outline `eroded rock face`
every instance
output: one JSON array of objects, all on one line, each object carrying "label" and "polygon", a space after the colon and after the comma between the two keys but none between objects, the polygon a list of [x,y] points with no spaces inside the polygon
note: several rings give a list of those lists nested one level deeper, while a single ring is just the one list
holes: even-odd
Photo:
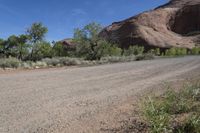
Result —
[{"label": "eroded rock face", "polygon": [[200,0],[172,0],[172,1],[151,11],[145,12],[136,16],[130,18],[120,22],[116,22],[109,26],[104,29],[99,35],[110,41],[118,43],[124,48],[130,47],[128,46],[133,45],[144,45],[146,49],[153,48],[157,47],[165,49],[165,48],[178,47],[192,48],[193,47],[200,44]]}]

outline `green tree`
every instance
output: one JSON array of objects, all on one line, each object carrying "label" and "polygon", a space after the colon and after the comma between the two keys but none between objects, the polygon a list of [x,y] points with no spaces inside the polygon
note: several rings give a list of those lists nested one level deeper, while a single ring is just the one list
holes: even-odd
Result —
[{"label": "green tree", "polygon": [[122,52],[122,49],[117,47],[118,46],[116,46],[112,44],[107,42],[108,41],[102,40],[98,42],[100,43],[99,44],[95,49],[95,53],[97,53],[96,56],[97,59],[100,59],[101,57],[112,56],[120,56]]},{"label": "green tree", "polygon": [[30,36],[30,41],[34,44],[44,40],[45,36],[48,31],[48,28],[44,26],[43,25],[40,21],[39,23],[35,22],[37,23],[33,23],[31,27],[27,29],[27,35]]},{"label": "green tree", "polygon": [[67,52],[66,52],[64,47],[63,44],[62,44],[59,42],[55,43],[54,42],[53,49],[54,56],[60,57],[67,56]]},{"label": "green tree", "polygon": [[192,47],[191,53],[192,55],[196,55],[200,54],[200,47],[194,47],[193,49]]},{"label": "green tree", "polygon": [[24,35],[21,35],[17,36],[14,35],[10,36],[5,42],[4,40],[2,47],[1,45],[1,49],[5,52],[4,53],[8,58],[8,56],[12,56],[17,58],[21,60],[26,56],[27,56],[28,52],[29,52],[28,50],[28,46],[27,42],[28,40],[28,36]]},{"label": "green tree", "polygon": [[182,55],[186,55],[187,53],[187,49],[185,48],[175,48],[176,50],[176,55],[178,56]]},{"label": "green tree", "polygon": [[44,42],[39,42],[34,45],[32,56],[32,60],[36,61],[39,60],[43,59],[44,58],[51,58],[53,56],[52,47],[50,43],[43,41]]},{"label": "green tree", "polygon": [[14,35],[11,36],[5,41],[4,46],[4,51],[7,57],[10,56],[17,57],[17,50],[16,50],[18,43],[18,37]]},{"label": "green tree", "polygon": [[33,57],[33,53],[39,52],[37,51],[33,51],[37,48],[35,48],[36,46],[34,45],[39,45],[37,44],[43,41],[44,41],[45,36],[48,31],[48,28],[44,26],[43,25],[43,24],[39,22],[40,23],[35,22],[37,23],[33,23],[31,27],[27,29],[27,34],[29,37],[30,42],[32,46],[30,58],[31,60]]},{"label": "green tree", "polygon": [[21,60],[25,58],[27,55],[28,57],[29,51],[29,45],[27,44],[29,37],[26,35],[20,35],[17,39],[17,48],[16,46],[17,54],[18,57],[17,58]]},{"label": "green tree", "polygon": [[176,48],[171,48],[167,50],[166,49],[165,54],[167,56],[175,56],[176,54]]},{"label": "green tree", "polygon": [[99,24],[95,23],[91,23],[87,25],[82,29],[75,29],[74,38],[75,43],[79,45],[76,46],[76,50],[77,56],[87,58],[85,59],[93,60],[100,59],[101,57],[106,55],[109,50],[107,49],[112,45],[108,46],[105,45],[109,44],[109,43],[102,39],[98,36],[100,31],[102,30],[102,26]]},{"label": "green tree", "polygon": [[1,39],[0,40],[0,57],[4,57],[5,55],[4,47],[5,43],[5,40]]}]

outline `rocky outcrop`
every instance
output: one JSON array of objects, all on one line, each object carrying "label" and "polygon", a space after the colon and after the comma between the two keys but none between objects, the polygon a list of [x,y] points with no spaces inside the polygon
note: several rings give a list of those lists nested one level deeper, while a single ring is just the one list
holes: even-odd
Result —
[{"label": "rocky outcrop", "polygon": [[165,48],[178,47],[192,48],[193,47],[200,44],[200,0],[171,0],[170,2],[153,10],[143,13],[125,20],[120,22],[115,22],[111,25],[105,28],[100,34],[100,36],[112,42],[119,43],[121,47],[126,48],[132,45],[144,45],[146,49],[153,48],[157,47],[165,49]]}]

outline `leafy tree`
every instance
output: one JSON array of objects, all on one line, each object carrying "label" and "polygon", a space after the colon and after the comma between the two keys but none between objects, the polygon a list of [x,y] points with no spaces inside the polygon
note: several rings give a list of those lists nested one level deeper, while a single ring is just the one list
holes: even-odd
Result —
[{"label": "leafy tree", "polygon": [[33,23],[31,27],[27,29],[27,34],[29,37],[30,41],[32,45],[31,53],[30,58],[31,60],[33,57],[33,53],[37,53],[39,51],[34,51],[36,46],[34,45],[39,45],[37,44],[43,41],[44,41],[45,36],[48,31],[48,28],[44,26],[43,25],[43,24],[39,22],[40,23],[35,22],[37,23]]},{"label": "leafy tree", "polygon": [[0,57],[6,56],[5,55],[4,51],[4,47],[5,41],[2,39],[0,39]]},{"label": "leafy tree", "polygon": [[16,49],[17,53],[17,58],[21,60],[25,58],[27,55],[28,57],[29,51],[29,44],[28,46],[27,42],[29,38],[27,35],[19,35],[21,36],[17,37],[17,45]]},{"label": "leafy tree", "polygon": [[177,56],[186,55],[187,53],[187,49],[185,48],[171,48],[167,50],[166,49],[165,55],[170,56]]},{"label": "leafy tree", "polygon": [[36,43],[44,40],[45,35],[48,31],[47,27],[43,26],[43,24],[39,22],[40,23],[35,22],[37,23],[33,23],[31,27],[27,29],[27,35],[31,36],[30,37],[30,41],[34,44]]},{"label": "leafy tree", "polygon": [[192,55],[196,55],[200,54],[200,47],[194,47],[193,49],[192,47],[191,53]]},{"label": "leafy tree", "polygon": [[171,48],[167,50],[166,49],[165,54],[167,56],[175,56],[176,54],[176,48]]},{"label": "leafy tree", "polygon": [[100,42],[99,40],[99,45],[95,48],[96,58],[99,59],[102,57],[111,56],[120,56],[122,52],[122,49],[117,47],[117,46],[114,45],[107,42],[108,41],[102,40]]},{"label": "leafy tree", "polygon": [[94,60],[99,59],[103,56],[105,55],[106,51],[105,49],[109,47],[105,47],[107,46],[105,45],[109,43],[104,40],[103,40],[98,36],[100,31],[102,30],[102,26],[99,24],[95,23],[91,23],[87,25],[82,29],[75,29],[74,38],[75,43],[79,45],[76,46],[76,51],[78,56],[81,57],[83,57],[90,60]]},{"label": "leafy tree", "polygon": [[54,56],[63,57],[63,56],[67,56],[67,53],[63,45],[59,42],[55,43],[54,42],[53,49]]},{"label": "leafy tree", "polygon": [[187,49],[185,48],[176,48],[176,55],[178,56],[182,55],[186,55],[187,53]]},{"label": "leafy tree", "polygon": [[17,58],[21,60],[28,54],[28,46],[27,42],[28,40],[28,36],[24,35],[17,36],[13,35],[9,37],[6,41],[2,41],[1,45],[1,49],[2,49],[4,55],[8,57],[8,56],[12,56]]},{"label": "leafy tree", "polygon": [[34,45],[33,50],[33,51],[31,59],[35,61],[40,60],[44,58],[50,58],[54,55],[51,54],[53,54],[52,49],[52,47],[50,43],[43,41],[44,42],[39,42]]},{"label": "leafy tree", "polygon": [[5,40],[2,47],[3,49],[4,54],[6,57],[11,56],[16,57],[17,55],[15,48],[17,47],[18,41],[18,37],[14,35],[10,36],[7,40]]}]

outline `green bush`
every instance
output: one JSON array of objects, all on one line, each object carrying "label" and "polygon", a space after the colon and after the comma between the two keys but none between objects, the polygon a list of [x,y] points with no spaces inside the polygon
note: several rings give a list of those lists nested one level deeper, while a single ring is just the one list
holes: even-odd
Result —
[{"label": "green bush", "polygon": [[192,55],[196,55],[200,54],[200,47],[194,47],[193,49],[192,47],[191,53]]},{"label": "green bush", "polygon": [[189,118],[185,120],[185,121],[182,125],[175,129],[174,133],[200,133],[200,118],[199,114],[191,114],[193,115],[189,116]]},{"label": "green bush", "polygon": [[155,51],[155,55],[160,56],[161,55],[160,48],[156,48]]},{"label": "green bush", "polygon": [[[198,84],[184,86],[186,87],[177,92],[175,89],[169,88],[168,91],[159,97],[147,98],[149,99],[144,101],[144,107],[142,108],[145,118],[149,124],[151,132],[156,133],[170,132],[177,133],[199,133],[200,131],[200,116],[199,118],[200,110],[200,106],[199,108],[200,102],[199,98],[200,96],[200,83],[196,83]],[[177,121],[176,120],[176,125],[174,125],[175,120],[179,117],[184,115],[181,114],[188,114],[184,119],[184,121]]]},{"label": "green bush", "polygon": [[107,56],[109,57],[105,57],[101,58],[100,63],[101,64],[110,63],[125,62],[135,61],[135,56]]},{"label": "green bush", "polygon": [[62,46],[64,45],[59,42],[58,42],[54,44],[52,48],[53,52],[53,56],[58,57],[62,57],[67,56],[67,51],[66,51],[64,46]]},{"label": "green bush", "polygon": [[20,67],[21,60],[20,62],[18,59],[14,58],[3,58],[1,59],[0,60],[0,67],[3,68],[16,68]]},{"label": "green bush", "polygon": [[187,55],[187,49],[185,48],[171,48],[167,50],[166,49],[165,55],[168,56],[178,56]]},{"label": "green bush", "polygon": [[136,46],[138,45],[134,46],[130,46],[126,51],[125,49],[124,53],[125,56],[138,55],[142,55],[144,52],[144,47],[140,46]]},{"label": "green bush", "polygon": [[170,117],[168,113],[166,113],[163,109],[162,111],[162,106],[161,108],[159,104],[155,99],[151,99],[150,96],[147,101],[144,103],[144,107],[145,106],[143,110],[145,117],[148,122],[150,126],[151,132],[154,133],[160,133],[169,132],[171,130],[169,125],[170,119]]},{"label": "green bush", "polygon": [[36,61],[40,60],[44,58],[49,58],[53,56],[53,51],[50,43],[46,42],[38,42],[40,43],[36,43],[33,48],[33,51],[32,51],[30,59],[34,61]]},{"label": "green bush", "polygon": [[187,49],[185,48],[176,48],[176,54],[177,56],[182,55],[187,55]]},{"label": "green bush", "polygon": [[135,59],[136,61],[145,60],[149,60],[154,59],[154,55],[150,53],[148,53],[141,55],[137,55]]},{"label": "green bush", "polygon": [[95,55],[97,59],[101,59],[102,57],[111,56],[121,56],[122,50],[123,49],[119,48],[116,46],[107,42],[108,41],[102,40],[98,42],[100,43],[99,44],[96,48],[95,46],[95,50],[94,50],[96,54],[97,55]]},{"label": "green bush", "polygon": [[43,61],[41,62],[45,62],[48,66],[57,66],[61,65],[60,62],[59,58],[46,58],[41,60]]}]

